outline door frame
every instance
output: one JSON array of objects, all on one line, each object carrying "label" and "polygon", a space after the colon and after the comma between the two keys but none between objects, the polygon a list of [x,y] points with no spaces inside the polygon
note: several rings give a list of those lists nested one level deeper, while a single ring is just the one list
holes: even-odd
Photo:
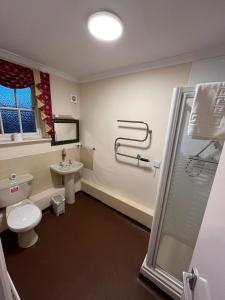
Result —
[{"label": "door frame", "polygon": [[158,251],[161,231],[168,200],[168,194],[175,158],[178,142],[179,135],[181,128],[186,99],[194,96],[194,88],[182,87],[173,89],[172,101],[169,120],[163,157],[162,168],[161,170],[156,199],[156,204],[148,249],[148,251],[141,267],[140,273],[153,282],[161,289],[163,290],[174,299],[180,299],[183,292],[183,284],[178,280],[156,265],[156,256]]},{"label": "door frame", "polygon": [[11,288],[9,276],[6,265],[1,241],[1,237],[0,240],[0,293],[3,294],[4,299],[2,300],[11,300],[13,299],[12,296]]}]

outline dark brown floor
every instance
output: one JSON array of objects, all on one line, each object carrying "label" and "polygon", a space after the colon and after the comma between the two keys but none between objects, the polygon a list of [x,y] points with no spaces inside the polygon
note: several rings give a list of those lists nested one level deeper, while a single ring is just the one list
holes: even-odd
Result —
[{"label": "dark brown floor", "polygon": [[22,300],[73,300],[155,300],[170,299],[154,286],[138,276],[139,270],[147,250],[149,235],[147,230],[86,194],[78,193],[76,204],[66,207],[66,214],[58,217],[48,212],[44,216],[37,228],[39,239],[38,243],[32,247],[24,250],[18,248],[15,234],[7,230],[2,235],[2,240],[9,272],[20,295]]}]

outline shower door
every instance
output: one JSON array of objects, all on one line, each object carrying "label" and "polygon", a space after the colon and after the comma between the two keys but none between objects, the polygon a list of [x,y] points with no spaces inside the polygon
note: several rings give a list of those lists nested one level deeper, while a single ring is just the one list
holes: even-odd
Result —
[{"label": "shower door", "polygon": [[194,249],[215,175],[223,144],[215,141],[200,139],[194,139],[187,135],[187,129],[195,90],[186,88],[179,88],[174,90],[172,107],[170,115],[169,132],[168,130],[167,140],[157,198],[157,202],[151,234],[148,252],[141,269],[141,273],[157,284],[162,289],[175,299],[180,299],[183,289],[182,275],[183,271],[188,271]]}]

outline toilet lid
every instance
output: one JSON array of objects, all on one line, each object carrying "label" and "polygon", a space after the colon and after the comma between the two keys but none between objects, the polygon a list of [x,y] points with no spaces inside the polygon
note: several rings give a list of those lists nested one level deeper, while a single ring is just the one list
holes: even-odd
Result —
[{"label": "toilet lid", "polygon": [[19,206],[15,208],[10,212],[8,216],[7,221],[9,228],[13,231],[23,231],[31,229],[39,223],[41,219],[41,214],[42,216],[40,209],[36,206],[32,204],[24,204],[26,205]]}]

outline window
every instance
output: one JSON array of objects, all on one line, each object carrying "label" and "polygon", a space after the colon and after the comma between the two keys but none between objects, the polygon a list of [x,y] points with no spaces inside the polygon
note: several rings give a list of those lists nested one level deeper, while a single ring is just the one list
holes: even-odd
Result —
[{"label": "window", "polygon": [[39,131],[37,127],[37,117],[35,103],[33,93],[33,89],[29,87],[20,89],[14,89],[6,87],[0,85],[0,136],[5,137],[14,133],[21,133],[24,135],[37,135]]}]

